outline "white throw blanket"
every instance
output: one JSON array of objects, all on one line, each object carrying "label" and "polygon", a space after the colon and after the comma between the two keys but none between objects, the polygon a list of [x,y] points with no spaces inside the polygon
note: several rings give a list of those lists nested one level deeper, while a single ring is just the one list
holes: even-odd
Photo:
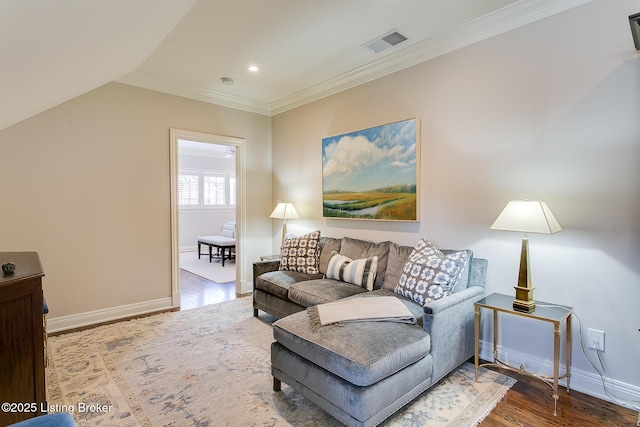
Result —
[{"label": "white throw blanket", "polygon": [[414,324],[416,320],[410,310],[400,301],[396,297],[390,296],[381,296],[379,297],[369,297],[357,298],[322,304],[307,308],[307,312],[312,323],[312,330],[317,330],[322,326],[343,322],[370,321],[385,321]]}]

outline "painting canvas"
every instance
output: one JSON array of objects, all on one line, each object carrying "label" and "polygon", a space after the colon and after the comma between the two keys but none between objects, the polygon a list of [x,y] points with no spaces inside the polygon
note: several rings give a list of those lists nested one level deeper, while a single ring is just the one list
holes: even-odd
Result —
[{"label": "painting canvas", "polygon": [[340,218],[399,221],[418,221],[418,206],[417,193],[419,148],[416,118],[406,120],[387,124],[334,136],[323,138],[322,143],[323,171],[323,217]]}]

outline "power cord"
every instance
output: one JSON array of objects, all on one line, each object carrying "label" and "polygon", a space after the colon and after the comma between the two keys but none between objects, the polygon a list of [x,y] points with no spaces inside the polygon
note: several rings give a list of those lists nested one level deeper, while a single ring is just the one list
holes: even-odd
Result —
[{"label": "power cord", "polygon": [[[598,368],[588,355],[585,347],[582,330],[582,323],[579,317],[575,311],[572,311],[572,316],[578,319],[580,340],[581,348],[585,357],[600,377],[602,382],[603,388],[607,396],[613,401],[618,404],[639,412],[637,427],[640,427],[640,406],[635,406],[640,404],[640,401],[631,401],[623,399],[613,395],[608,389],[606,383],[606,370],[600,354],[601,352],[596,343],[595,346],[596,353],[601,369]],[[566,307],[555,305],[538,305],[539,307],[560,309],[567,311]]]}]

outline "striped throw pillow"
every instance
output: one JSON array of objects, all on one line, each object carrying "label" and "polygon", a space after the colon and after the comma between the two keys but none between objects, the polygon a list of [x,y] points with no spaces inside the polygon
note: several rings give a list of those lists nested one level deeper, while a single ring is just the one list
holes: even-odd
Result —
[{"label": "striped throw pillow", "polygon": [[378,257],[374,256],[369,258],[353,260],[345,256],[333,251],[327,269],[326,278],[338,280],[360,286],[370,291],[373,290],[373,285],[375,280],[377,269]]}]

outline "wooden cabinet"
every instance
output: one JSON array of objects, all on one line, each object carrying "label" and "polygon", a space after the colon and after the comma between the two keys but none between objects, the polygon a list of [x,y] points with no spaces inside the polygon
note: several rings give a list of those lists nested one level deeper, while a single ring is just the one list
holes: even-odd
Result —
[{"label": "wooden cabinet", "polygon": [[43,273],[38,254],[34,252],[0,252],[0,265],[12,261],[16,266],[14,274],[5,275],[0,270],[0,404],[4,404],[0,410],[0,426],[6,425],[43,414],[42,409],[46,409],[46,399],[43,330],[43,317],[42,306],[43,302],[42,281]]}]

